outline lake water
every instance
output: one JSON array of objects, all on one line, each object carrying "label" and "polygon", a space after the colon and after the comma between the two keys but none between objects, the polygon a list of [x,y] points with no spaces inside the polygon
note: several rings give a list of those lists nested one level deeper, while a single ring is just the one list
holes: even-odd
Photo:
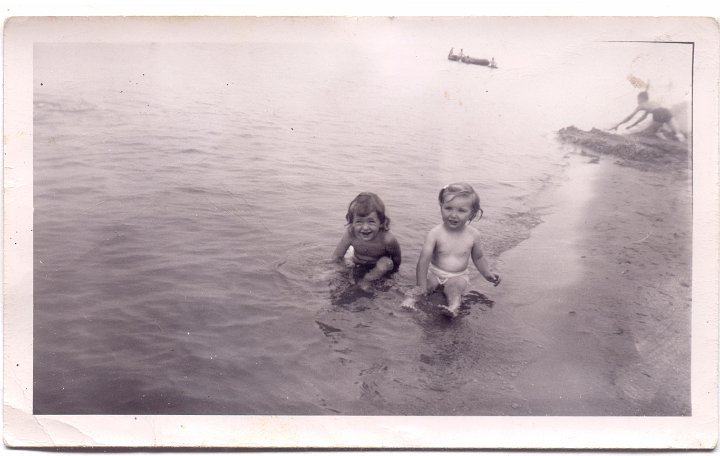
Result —
[{"label": "lake water", "polygon": [[[607,61],[568,51],[576,65],[567,66],[525,50],[524,59],[496,55],[498,70],[446,61],[446,43],[409,51],[348,44],[237,43],[236,44],[40,44],[35,47],[34,102],[34,408],[36,414],[338,414],[491,415],[521,413],[510,406],[517,397],[510,380],[524,361],[515,349],[519,341],[511,318],[498,318],[491,327],[483,319],[503,304],[492,302],[492,290],[476,272],[471,276],[473,289],[460,318],[450,322],[428,306],[415,313],[399,310],[403,290],[414,283],[414,267],[426,232],[440,220],[436,193],[450,181],[468,181],[479,192],[485,216],[477,225],[490,262],[528,236],[541,217],[532,200],[545,187],[561,181],[566,152],[555,142],[555,131],[567,125],[607,127],[633,109],[635,89],[623,80],[627,67],[613,69],[620,77],[608,78]],[[405,258],[399,272],[369,295],[356,292],[345,275],[333,273],[328,258],[343,232],[347,205],[361,191],[375,191],[384,201]]]}]

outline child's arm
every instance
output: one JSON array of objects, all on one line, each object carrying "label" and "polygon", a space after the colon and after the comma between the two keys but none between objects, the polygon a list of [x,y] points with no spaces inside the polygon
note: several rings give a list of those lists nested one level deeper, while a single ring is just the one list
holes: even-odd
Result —
[{"label": "child's arm", "polygon": [[649,112],[649,111],[646,110],[642,116],[635,122],[631,125],[626,128],[629,129],[633,127],[641,122],[648,116]]},{"label": "child's arm", "polygon": [[332,259],[339,262],[344,258],[344,256],[351,244],[350,230],[348,228],[345,232],[334,251],[332,257]]},{"label": "child's arm", "polygon": [[417,286],[408,292],[407,292],[405,300],[401,304],[402,307],[411,309],[415,308],[415,303],[419,296],[427,293],[427,273],[435,246],[435,238],[432,230],[426,238],[425,242],[421,251],[419,259],[416,268],[416,280]]},{"label": "child's arm", "polygon": [[430,263],[435,246],[435,238],[432,230],[427,236],[419,257],[416,269],[416,280],[417,286],[408,292],[407,293],[405,298],[401,305],[403,308],[414,309],[416,301],[420,295],[423,295],[427,293],[427,275]]},{"label": "child's arm", "polygon": [[471,254],[472,260],[478,270],[484,278],[488,281],[492,283],[496,286],[502,281],[499,275],[492,272],[491,271],[480,246],[479,238],[480,237],[476,236],[474,241],[472,250]]},{"label": "child's arm", "polygon": [[418,287],[422,293],[427,293],[427,276],[429,267],[435,247],[436,239],[434,232],[432,230],[427,236],[419,257],[416,269],[416,282]]},{"label": "child's arm", "polygon": [[633,118],[637,112],[641,109],[637,108],[633,111],[633,112],[624,119],[610,129],[611,130],[615,130],[621,125],[627,122]]},{"label": "child's arm", "polygon": [[390,256],[390,257],[393,262],[393,271],[397,271],[400,266],[402,258],[401,257],[401,251],[400,246],[397,240],[394,236],[389,233],[386,233],[386,250]]}]

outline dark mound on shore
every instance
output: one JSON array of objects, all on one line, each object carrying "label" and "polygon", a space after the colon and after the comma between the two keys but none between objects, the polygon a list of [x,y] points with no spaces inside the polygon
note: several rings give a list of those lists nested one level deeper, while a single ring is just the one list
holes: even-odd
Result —
[{"label": "dark mound on shore", "polygon": [[628,164],[643,168],[649,165],[660,165],[687,164],[689,157],[689,148],[687,143],[683,142],[635,133],[626,135],[617,135],[593,128],[589,131],[584,131],[572,126],[561,129],[557,134],[561,141],[578,146],[589,151],[601,154],[612,155],[624,159]]}]

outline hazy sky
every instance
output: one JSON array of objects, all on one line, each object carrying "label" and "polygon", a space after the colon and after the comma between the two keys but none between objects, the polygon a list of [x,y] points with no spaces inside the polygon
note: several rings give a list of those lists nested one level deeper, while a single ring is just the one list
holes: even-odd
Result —
[{"label": "hazy sky", "polygon": [[[557,127],[571,122],[582,128],[608,128],[633,110],[638,89],[628,78],[651,82],[651,98],[668,106],[690,101],[692,66],[692,45],[672,42],[689,23],[668,18],[664,20],[621,18],[599,19],[581,18],[226,18],[206,22],[197,18],[136,19],[129,23],[117,18],[109,22],[75,19],[82,28],[72,27],[72,22],[66,22],[52,42],[68,41],[74,43],[39,64],[51,66],[56,76],[65,68],[72,77],[78,69],[89,68],[104,58],[105,52],[87,51],[80,47],[68,52],[75,43],[140,44],[150,51],[146,52],[147,65],[158,64],[148,45],[154,43],[278,43],[290,46],[341,46],[349,54],[367,51],[380,57],[368,63],[376,73],[401,78],[421,94],[439,75],[429,64],[426,71],[409,74],[403,70],[409,59],[443,59],[451,46],[475,57],[496,59],[500,67],[493,77],[503,82],[494,85],[508,103],[534,115],[557,119]],[[180,46],[177,68],[161,68],[168,77],[181,78],[183,73],[222,71],[230,62],[213,60],[203,63],[201,68],[184,65]],[[52,32],[57,22],[48,20],[47,29]],[[286,75],[289,84],[293,75]]]}]

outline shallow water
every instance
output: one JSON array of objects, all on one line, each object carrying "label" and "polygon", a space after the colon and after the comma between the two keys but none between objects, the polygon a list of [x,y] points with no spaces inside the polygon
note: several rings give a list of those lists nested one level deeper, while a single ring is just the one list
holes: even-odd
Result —
[{"label": "shallow water", "polygon": [[[493,70],[446,61],[444,46],[408,54],[344,45],[265,44],[37,45],[35,49],[34,156],[34,409],[37,414],[430,414],[487,415],[517,413],[510,378],[524,362],[515,347],[522,342],[507,311],[492,303],[492,290],[476,275],[461,317],[451,321],[437,314],[431,302],[415,312],[399,310],[403,290],[414,282],[414,267],[425,233],[440,220],[435,195],[449,181],[469,181],[481,195],[485,216],[476,226],[485,234],[485,249],[491,261],[521,240],[538,221],[531,198],[561,174],[565,152],[554,141],[554,131],[566,124],[561,105],[545,116],[531,103],[521,110],[512,101],[520,82],[548,84],[541,109],[546,111],[561,89],[538,70]],[[371,294],[359,293],[327,260],[343,230],[346,205],[360,191],[374,191],[383,198],[405,258],[400,271]]]}]

